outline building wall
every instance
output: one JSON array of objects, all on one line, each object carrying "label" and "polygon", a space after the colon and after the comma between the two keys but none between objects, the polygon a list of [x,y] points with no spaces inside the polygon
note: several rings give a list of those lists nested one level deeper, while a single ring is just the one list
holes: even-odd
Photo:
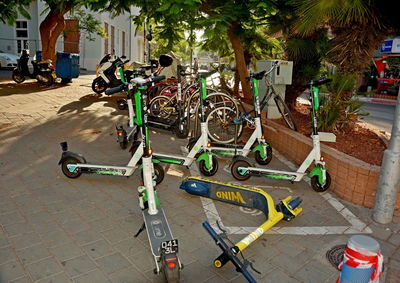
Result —
[{"label": "building wall", "polygon": [[[129,19],[130,15],[136,15],[140,12],[138,8],[133,7],[130,13],[126,13],[112,19],[109,13],[96,13],[96,18],[100,20],[104,26],[105,22],[109,24],[109,33],[111,29],[111,25],[115,27],[115,55],[122,56],[123,47],[122,46],[122,32],[125,32],[125,56],[132,61],[142,61],[140,56],[138,44],[143,41],[140,34],[137,38],[134,34],[135,31]],[[91,35],[96,40],[92,41],[86,39],[87,35],[81,31],[80,42],[80,63],[81,67],[90,70],[95,70],[98,63],[105,54],[104,45],[104,39],[97,35]],[[46,7],[44,2],[40,1],[33,1],[30,5],[28,11],[31,16],[29,20],[21,18],[28,21],[28,44],[31,57],[35,54],[37,50],[41,50],[40,32],[39,31],[40,23],[45,19],[46,15],[40,15]],[[0,50],[9,53],[19,55],[17,51],[15,26],[10,26],[0,23]],[[64,37],[61,35],[57,41],[56,50],[59,52],[64,52]],[[112,36],[105,40],[110,41]],[[109,50],[112,44],[109,41]],[[66,18],[70,17],[67,13]]]}]

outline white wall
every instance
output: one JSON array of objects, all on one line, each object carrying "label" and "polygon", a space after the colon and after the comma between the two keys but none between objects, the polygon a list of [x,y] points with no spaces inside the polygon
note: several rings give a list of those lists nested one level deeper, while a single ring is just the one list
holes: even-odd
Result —
[{"label": "white wall", "polygon": [[[133,61],[143,61],[142,56],[138,51],[138,38],[134,36],[135,31],[129,18],[130,14],[135,15],[139,14],[139,9],[133,6],[130,13],[126,13],[112,19],[109,13],[91,13],[104,24],[106,21],[109,25],[109,32],[110,36],[107,40],[111,40],[111,25],[115,27],[115,47],[116,55],[122,56],[122,31],[125,32],[125,56]],[[94,35],[95,41],[88,41],[85,34],[81,33],[80,52],[80,62],[81,68],[85,68],[89,70],[95,70],[96,66],[104,55],[104,40],[100,36]],[[44,2],[39,0],[31,3],[28,11],[32,18],[28,22],[28,32],[30,53],[32,57],[37,50],[41,50],[41,45],[39,29],[41,23],[45,18],[46,14],[41,15],[46,7]],[[0,23],[0,50],[10,53],[17,54],[16,50],[15,27]],[[56,50],[63,53],[63,36],[61,35],[57,42]],[[138,37],[144,38],[138,33]],[[109,42],[109,53],[111,46]]]}]

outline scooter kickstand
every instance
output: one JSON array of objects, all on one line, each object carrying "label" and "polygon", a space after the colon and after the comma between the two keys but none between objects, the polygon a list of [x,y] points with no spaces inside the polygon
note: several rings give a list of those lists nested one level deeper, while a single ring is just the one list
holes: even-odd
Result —
[{"label": "scooter kickstand", "polygon": [[146,228],[145,222],[144,221],[141,227],[138,231],[134,236],[135,238],[139,236],[141,232],[143,232]]}]

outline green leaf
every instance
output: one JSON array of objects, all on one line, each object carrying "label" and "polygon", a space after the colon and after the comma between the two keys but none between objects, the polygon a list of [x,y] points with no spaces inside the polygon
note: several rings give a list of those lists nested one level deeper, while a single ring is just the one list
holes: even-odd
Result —
[{"label": "green leaf", "polygon": [[161,12],[166,11],[169,9],[172,3],[170,2],[166,2],[158,8],[157,7],[157,11]]}]

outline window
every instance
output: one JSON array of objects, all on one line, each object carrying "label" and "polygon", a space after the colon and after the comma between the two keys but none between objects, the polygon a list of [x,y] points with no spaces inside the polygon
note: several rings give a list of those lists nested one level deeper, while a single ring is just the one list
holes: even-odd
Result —
[{"label": "window", "polygon": [[104,54],[108,54],[109,53],[108,48],[108,38],[109,33],[108,32],[108,23],[104,23],[105,32],[107,36],[107,38],[104,39]]},{"label": "window", "polygon": [[122,56],[125,56],[125,33],[126,32],[122,31]]},{"label": "window", "polygon": [[27,21],[16,21],[16,28],[19,29],[27,29]]},{"label": "window", "polygon": [[17,49],[18,53],[21,53],[23,49],[27,49],[29,48],[28,43],[28,25],[26,20],[17,20],[16,23],[16,29],[15,27],[16,32],[17,44]]},{"label": "window", "polygon": [[111,26],[111,54],[114,55],[115,55],[115,27],[113,26]]}]

